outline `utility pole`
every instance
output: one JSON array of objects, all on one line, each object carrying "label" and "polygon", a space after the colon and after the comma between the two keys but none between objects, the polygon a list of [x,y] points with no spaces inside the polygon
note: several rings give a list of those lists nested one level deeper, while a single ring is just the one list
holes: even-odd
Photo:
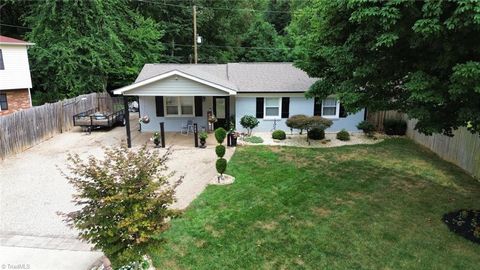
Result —
[{"label": "utility pole", "polygon": [[194,62],[196,65],[198,61],[197,48],[197,33],[196,16],[196,5],[193,5],[193,37],[194,55]]}]

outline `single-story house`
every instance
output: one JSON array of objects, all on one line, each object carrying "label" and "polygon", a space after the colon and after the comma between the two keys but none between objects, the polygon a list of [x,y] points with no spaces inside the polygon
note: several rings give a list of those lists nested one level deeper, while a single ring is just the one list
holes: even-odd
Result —
[{"label": "single-story house", "polygon": [[332,120],[333,124],[326,132],[335,132],[345,129],[351,132],[358,132],[356,125],[364,119],[365,109],[353,114],[345,114],[340,101],[333,96],[323,100],[305,98],[305,92],[317,79],[309,77],[304,71],[297,68],[291,63],[281,63],[239,63],[217,64],[146,64],[133,84],[114,90],[114,94],[126,96],[138,96],[140,116],[149,116],[150,122],[142,125],[140,130],[149,132],[158,131],[160,122],[164,122],[165,131],[180,131],[187,121],[197,123],[199,128],[206,128],[208,124],[207,119],[212,113],[217,119],[214,128],[227,126],[230,121],[235,121],[237,131],[243,131],[240,120],[244,115],[251,115],[256,117],[260,123],[254,131],[268,132],[276,129],[289,130],[284,121],[290,116],[299,114],[312,115],[318,115]]},{"label": "single-story house", "polygon": [[0,116],[6,115],[20,110],[32,107],[30,89],[32,86],[27,48],[35,44],[0,35]]}]

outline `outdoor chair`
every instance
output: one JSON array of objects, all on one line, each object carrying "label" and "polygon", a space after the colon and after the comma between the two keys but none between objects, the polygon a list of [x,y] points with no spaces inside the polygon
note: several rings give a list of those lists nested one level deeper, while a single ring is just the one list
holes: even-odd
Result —
[{"label": "outdoor chair", "polygon": [[181,134],[185,134],[188,135],[191,131],[191,133],[195,132],[193,130],[193,120],[189,120],[185,123],[187,124],[182,125],[181,132]]}]

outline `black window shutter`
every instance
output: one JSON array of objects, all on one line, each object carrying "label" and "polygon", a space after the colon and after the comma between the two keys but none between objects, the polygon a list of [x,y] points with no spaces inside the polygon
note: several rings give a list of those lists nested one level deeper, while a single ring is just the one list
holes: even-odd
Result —
[{"label": "black window shutter", "polygon": [[203,116],[202,98],[201,96],[200,96],[196,96],[194,97],[195,111],[195,116]]},{"label": "black window shutter", "polygon": [[157,96],[155,97],[156,109],[156,116],[161,117],[165,116],[164,115],[164,109],[163,96]]},{"label": "black window shutter", "polygon": [[256,118],[258,118],[260,119],[264,117],[264,98],[260,97],[256,98]]},{"label": "black window shutter", "polygon": [[289,118],[289,108],[290,98],[288,97],[282,97],[282,109],[281,118]]},{"label": "black window shutter", "polygon": [[317,116],[321,116],[322,104],[322,100],[321,100],[317,97],[315,97],[314,100],[314,115]]},{"label": "black window shutter", "polygon": [[340,102],[339,117],[341,118],[345,118],[347,117],[347,113],[346,113],[345,109],[341,103]]}]

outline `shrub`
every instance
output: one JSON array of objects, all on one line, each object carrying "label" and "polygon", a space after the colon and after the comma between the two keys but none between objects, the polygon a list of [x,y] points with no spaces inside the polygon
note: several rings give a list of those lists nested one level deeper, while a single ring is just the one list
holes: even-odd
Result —
[{"label": "shrub", "polygon": [[307,134],[308,138],[314,140],[321,140],[325,138],[325,133],[324,129],[316,127],[311,129],[310,129]]},{"label": "shrub", "polygon": [[385,133],[388,135],[405,135],[407,129],[407,125],[406,121],[402,120],[392,119],[385,119],[383,124]]},{"label": "shrub", "polygon": [[341,130],[341,131],[336,134],[336,138],[339,140],[344,141],[348,141],[350,140],[350,136],[349,132],[344,129]]},{"label": "shrub", "polygon": [[330,127],[333,123],[330,119],[326,119],[319,116],[313,116],[309,117],[305,115],[294,115],[292,116],[286,120],[286,125],[292,129],[290,130],[297,129],[298,129],[300,134],[302,134],[304,130],[309,131],[310,129],[317,128],[325,130],[326,128]]},{"label": "shrub", "polygon": [[215,149],[216,155],[220,158],[222,158],[225,154],[226,150],[225,146],[221,145],[217,145]]},{"label": "shrub", "polygon": [[366,121],[361,121],[357,126],[357,128],[361,130],[366,134],[369,136],[373,135],[373,133],[375,130],[375,126],[372,124]]},{"label": "shrub", "polygon": [[106,148],[104,158],[98,159],[92,156],[85,160],[80,159],[79,155],[67,155],[69,173],[63,174],[76,190],[73,200],[77,206],[82,208],[67,214],[61,213],[67,223],[80,231],[80,238],[94,244],[95,248],[102,250],[111,261],[115,269],[121,266],[136,262],[143,262],[144,248],[153,243],[157,243],[158,235],[168,228],[168,220],[177,216],[179,214],[169,207],[174,201],[175,188],[180,184],[180,180],[170,184],[168,175],[163,174],[167,171],[166,162],[169,152],[162,156],[155,151],[148,151],[145,145],[137,151],[131,151],[124,145],[120,147]]},{"label": "shrub", "polygon": [[272,138],[278,140],[282,140],[286,139],[286,135],[284,131],[282,130],[276,130],[272,132]]},{"label": "shrub", "polygon": [[223,175],[224,171],[225,172],[227,165],[227,160],[223,158],[219,158],[218,160],[217,158],[216,165],[216,169],[219,174]]},{"label": "shrub", "polygon": [[300,134],[302,134],[304,130],[308,128],[308,121],[309,117],[305,115],[293,115],[286,120],[286,124],[293,132],[293,129],[298,129]]},{"label": "shrub", "polygon": [[309,117],[308,121],[307,128],[308,129],[318,128],[324,130],[329,127],[333,124],[332,120],[324,118],[320,116],[311,116],[313,117]]},{"label": "shrub", "polygon": [[252,143],[263,143],[263,139],[261,137],[255,136],[252,136],[244,138],[244,141]]},{"label": "shrub", "polygon": [[215,130],[215,137],[218,143],[221,144],[222,144],[224,140],[226,137],[227,133],[225,129],[221,127]]},{"label": "shrub", "polygon": [[241,118],[240,123],[242,126],[243,127],[247,129],[248,135],[251,135],[252,129],[258,126],[259,122],[257,118],[253,116],[249,115],[246,115]]},{"label": "shrub", "polygon": [[203,131],[199,133],[199,139],[202,140],[206,140],[208,137],[208,133],[204,131]]}]

